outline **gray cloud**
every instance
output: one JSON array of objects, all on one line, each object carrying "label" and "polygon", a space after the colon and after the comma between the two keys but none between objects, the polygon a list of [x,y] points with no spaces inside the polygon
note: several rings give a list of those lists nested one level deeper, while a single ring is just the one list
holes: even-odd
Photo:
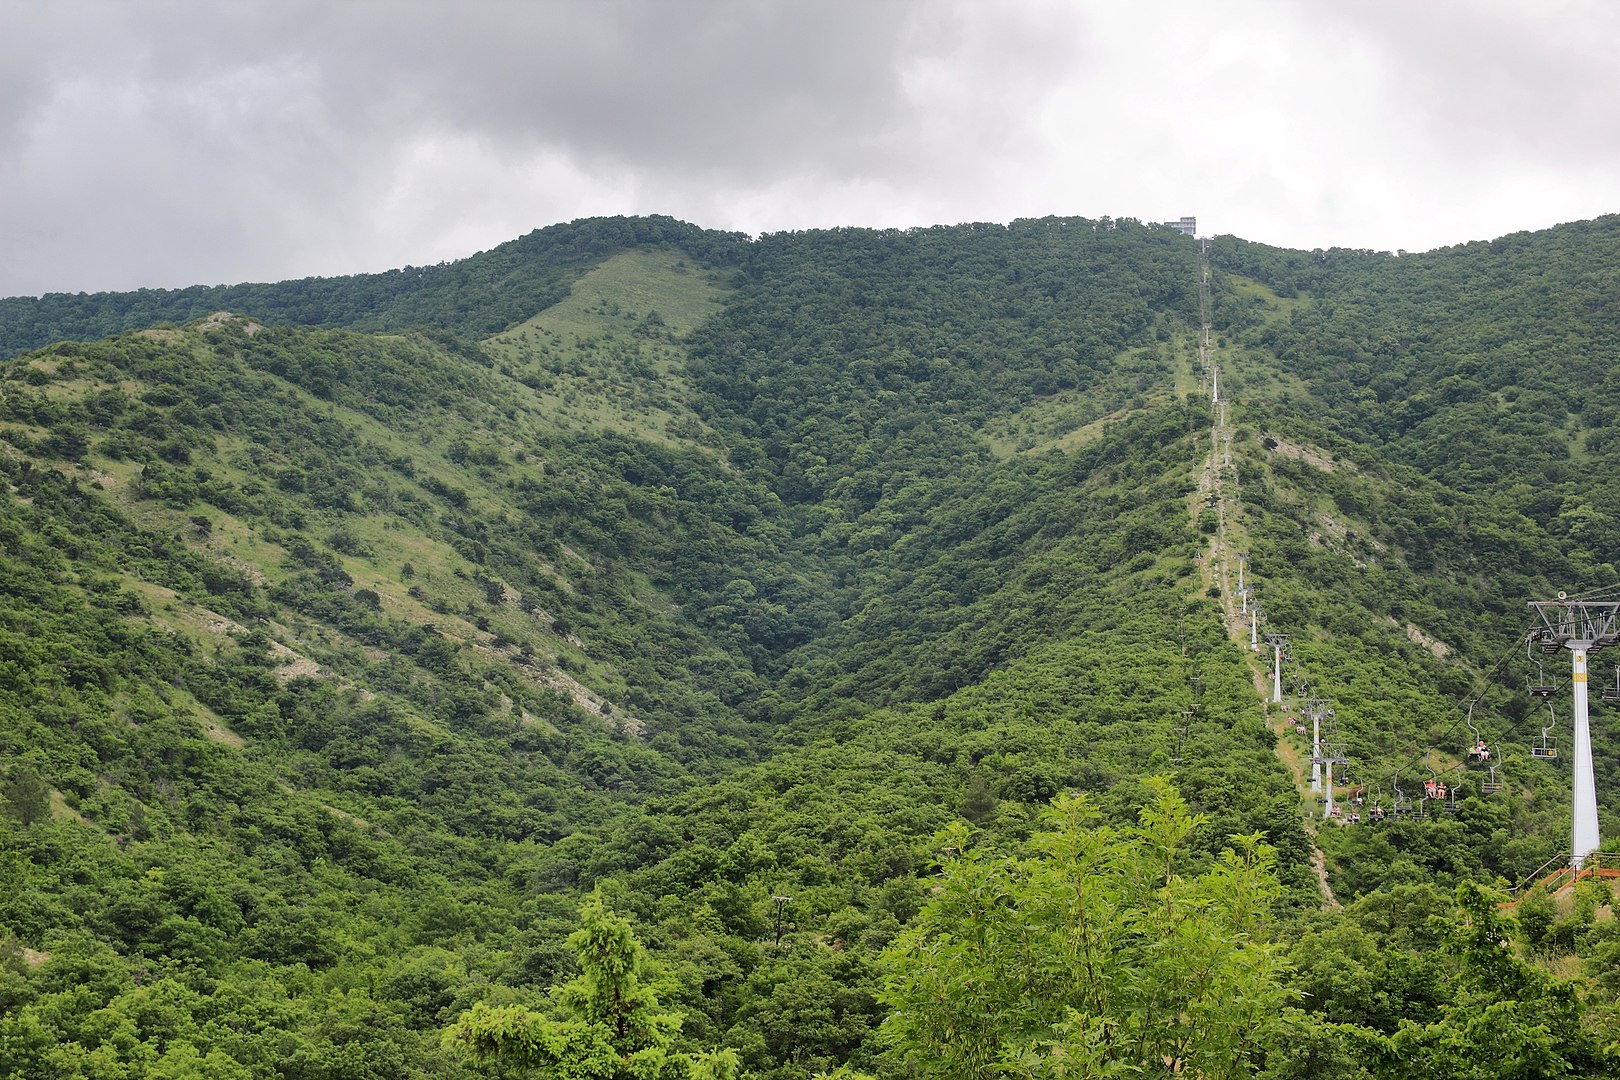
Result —
[{"label": "gray cloud", "polygon": [[1405,117],[1421,130],[1424,137],[1462,160],[1485,164],[1509,155],[1548,156],[1573,164],[1612,161],[1620,128],[1614,113],[1616,80],[1612,44],[1620,35],[1620,7],[1605,0],[1554,0],[1533,4],[1483,0],[1459,0],[1414,4],[1391,0],[1368,0],[1355,4],[1320,6],[1330,32],[1343,28],[1384,56],[1391,85],[1398,88]]},{"label": "gray cloud", "polygon": [[363,270],[456,257],[552,222],[595,213],[665,212],[712,227],[755,231],[832,224],[910,224],[1053,213],[1167,216],[1196,211],[1213,227],[1277,243],[1421,248],[1613,209],[1620,154],[1607,113],[1620,85],[1600,50],[1620,26],[1607,0],[1322,4],[1268,0],[1163,0],[1133,5],[1067,0],[683,0],[418,2],[274,0],[241,3],[0,0],[0,293],[193,284]]}]

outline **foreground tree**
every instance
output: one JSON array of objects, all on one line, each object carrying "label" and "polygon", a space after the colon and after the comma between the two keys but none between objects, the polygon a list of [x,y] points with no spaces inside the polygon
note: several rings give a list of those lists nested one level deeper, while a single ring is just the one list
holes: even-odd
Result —
[{"label": "foreground tree", "polygon": [[1223,1077],[1249,1074],[1276,1033],[1285,996],[1280,951],[1267,940],[1267,915],[1280,890],[1271,849],[1256,837],[1241,837],[1202,875],[1186,876],[1183,868],[1194,858],[1188,841],[1201,823],[1169,785],[1161,782],[1135,829],[1119,831],[1097,825],[1097,814],[1081,796],[1057,800],[1026,859],[964,849],[965,828],[946,840],[954,849],[935,897],[885,955],[890,969],[883,1000],[894,1010],[883,1028],[906,1074],[922,1078],[1091,1077],[1125,1072]]},{"label": "foreground tree", "polygon": [[681,1023],[681,1013],[664,1011],[653,988],[642,981],[643,951],[627,920],[608,912],[598,891],[581,907],[581,926],[569,939],[583,974],[551,992],[564,1017],[547,1016],[520,1005],[493,1007],[479,1003],[445,1032],[444,1045],[477,1063],[536,1068],[559,1080],[652,1080],[665,1077],[699,1080],[731,1080],[737,1073],[737,1056],[730,1049],[695,1055],[671,1053],[669,1047]]}]

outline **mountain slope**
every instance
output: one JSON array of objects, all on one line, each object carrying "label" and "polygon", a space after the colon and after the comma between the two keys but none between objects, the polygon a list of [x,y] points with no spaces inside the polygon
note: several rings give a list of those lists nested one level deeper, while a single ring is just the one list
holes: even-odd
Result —
[{"label": "mountain slope", "polygon": [[[1203,488],[1214,411],[1197,387],[1199,258],[1196,242],[1157,226],[1072,218],[906,231],[830,230],[745,240],[656,219],[575,223],[421,275],[293,283],[222,292],[4,302],[8,343],[152,315],[188,323],[25,352],[0,368],[3,778],[0,1047],[25,1075],[161,1075],[194,1059],[219,1076],[472,1075],[439,1046],[438,1031],[472,1002],[524,1000],[571,970],[565,939],[580,892],[595,887],[636,920],[686,1017],[680,1046],[734,1045],[754,1075],[806,1076],[846,1063],[901,1075],[881,1054],[880,955],[929,899],[945,826],[965,821],[974,844],[1017,848],[1055,794],[1082,792],[1114,826],[1134,821],[1165,774],[1205,822],[1188,848],[1188,874],[1210,870],[1235,833],[1273,844],[1282,891],[1266,917],[1314,928],[1313,803],[1291,783],[1292,725],[1254,693],[1258,667],[1212,592]],[[1218,356],[1235,432],[1230,543],[1248,552],[1272,628],[1293,635],[1296,673],[1335,702],[1362,782],[1456,764],[1458,703],[1515,647],[1525,598],[1613,578],[1599,496],[1578,513],[1579,472],[1549,473],[1562,446],[1598,462],[1609,446],[1603,413],[1541,418],[1531,406],[1587,369],[1535,367],[1536,391],[1482,353],[1492,319],[1540,341],[1527,265],[1602,282],[1619,264],[1599,223],[1451,256],[1312,258],[1219,239],[1210,252]],[[1557,770],[1507,756],[1511,798],[1470,797],[1450,820],[1316,831],[1340,896],[1373,895],[1345,917],[1442,980],[1449,962],[1372,923],[1392,886],[1423,912],[1451,910],[1433,885],[1530,871],[1563,841]],[[1495,487],[1426,454],[1445,430],[1477,452],[1514,424],[1544,448]],[[1529,711],[1511,678],[1487,691],[1502,739]],[[1495,402],[1449,393],[1431,371],[1472,365]],[[1582,351],[1614,341],[1603,306],[1567,331]],[[1445,297],[1447,333],[1416,344],[1428,296]],[[1347,368],[1335,360],[1387,330],[1394,353]],[[1300,1030],[1315,1022],[1390,1024],[1317,1005]],[[1416,985],[1402,991],[1413,1016],[1444,1020]],[[1556,486],[1555,514],[1529,490],[1533,476]],[[1604,750],[1600,791],[1620,781]]]}]

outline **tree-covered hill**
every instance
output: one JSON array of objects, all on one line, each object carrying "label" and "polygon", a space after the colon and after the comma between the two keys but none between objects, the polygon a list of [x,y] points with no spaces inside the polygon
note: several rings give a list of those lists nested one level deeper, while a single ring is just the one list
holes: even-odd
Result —
[{"label": "tree-covered hill", "polygon": [[[1456,706],[1482,684],[1502,734],[1530,712],[1511,678],[1485,678],[1522,629],[1525,600],[1614,580],[1608,497],[1583,485],[1611,447],[1602,411],[1571,405],[1620,341],[1606,298],[1620,265],[1607,221],[1421,257],[1290,253],[1222,238],[1211,246],[1213,347],[1236,434],[1230,508],[1207,489],[1217,411],[1199,383],[1199,245],[1168,228],[1075,217],[901,231],[838,229],[746,239],[652,217],[556,225],[458,264],[342,279],[0,303],[0,592],[0,1074],[34,1077],[521,1075],[517,1061],[597,1061],[595,1074],[724,1075],[808,1077],[843,1067],[883,1076],[1047,1074],[1088,1044],[1098,1067],[1262,1070],[1269,1076],[1395,1075],[1410,1060],[1445,1076],[1481,1022],[1522,1076],[1610,1069],[1613,934],[1596,895],[1499,925],[1481,885],[1526,873],[1567,842],[1567,773],[1504,755],[1508,790],[1440,820],[1338,828],[1315,819],[1291,722],[1255,691],[1259,662],[1227,616],[1211,535],[1244,546],[1272,628],[1294,635],[1293,674],[1334,699],[1360,776],[1457,765]],[[644,1030],[599,1016],[606,979],[646,1006]],[[1538,305],[1537,289],[1578,281],[1588,299]],[[1162,1029],[1140,1011],[1173,1000],[1187,1022]],[[1620,786],[1620,757],[1602,748],[1600,794]],[[634,953],[629,916],[653,966],[597,967]],[[1094,940],[1063,936],[1077,912],[1098,917]],[[1315,853],[1345,910],[1324,911]],[[1072,967],[1099,948],[1115,959],[1081,979]],[[1072,904],[1054,891],[1089,879],[1099,891]],[[1448,439],[1473,466],[1446,468]]]},{"label": "tree-covered hill", "polygon": [[161,324],[185,323],[221,310],[247,312],[266,324],[336,327],[364,330],[437,329],[476,339],[508,328],[567,296],[573,278],[611,255],[635,248],[677,248],[715,266],[728,266],[745,257],[747,244],[743,235],[703,230],[667,217],[582,219],[541,229],[487,251],[454,262],[330,278],[84,294],[51,293],[41,297],[0,298],[0,356],[7,357],[60,340],[96,338]]}]

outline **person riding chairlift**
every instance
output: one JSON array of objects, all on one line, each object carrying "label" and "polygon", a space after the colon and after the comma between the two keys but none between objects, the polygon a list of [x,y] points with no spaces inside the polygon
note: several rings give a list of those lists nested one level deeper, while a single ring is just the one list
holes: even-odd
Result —
[{"label": "person riding chairlift", "polygon": [[1486,741],[1482,738],[1477,740],[1474,754],[1477,759],[1482,762],[1490,760],[1491,754]]}]

